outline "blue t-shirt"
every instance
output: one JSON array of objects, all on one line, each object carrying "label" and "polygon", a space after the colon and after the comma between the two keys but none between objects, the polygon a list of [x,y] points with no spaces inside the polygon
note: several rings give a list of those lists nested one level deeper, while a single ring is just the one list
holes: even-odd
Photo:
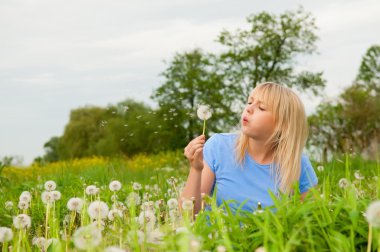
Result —
[{"label": "blue t-shirt", "polygon": [[[278,191],[278,186],[276,187],[275,179],[270,164],[258,164],[247,152],[243,166],[238,163],[235,158],[235,144],[238,134],[234,133],[218,133],[209,138],[204,145],[203,154],[204,159],[215,175],[215,179],[211,194],[217,187],[216,198],[218,207],[222,204],[222,200],[234,200],[238,202],[234,203],[232,202],[228,205],[234,210],[247,199],[249,200],[243,205],[242,210],[251,211],[257,208],[258,202],[264,207],[273,205],[273,201],[269,195],[268,190],[272,191],[275,195]],[[303,154],[301,163],[301,172],[299,182],[299,188],[301,193],[305,192],[310,188],[317,184],[318,180],[314,170],[307,156]]]}]

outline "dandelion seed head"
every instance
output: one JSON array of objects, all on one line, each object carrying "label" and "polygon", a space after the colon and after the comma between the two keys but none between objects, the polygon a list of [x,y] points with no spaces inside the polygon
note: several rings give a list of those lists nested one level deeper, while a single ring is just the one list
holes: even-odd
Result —
[{"label": "dandelion seed head", "polygon": [[103,219],[107,218],[109,210],[109,208],[107,204],[101,201],[98,201],[98,200],[91,203],[88,208],[88,212],[89,216],[93,219],[97,219],[99,218]]},{"label": "dandelion seed head", "polygon": [[212,111],[210,107],[211,106],[205,105],[200,105],[197,110],[197,115],[199,119],[204,120],[208,120],[212,115]]},{"label": "dandelion seed head", "polygon": [[95,195],[99,193],[100,189],[98,188],[94,185],[90,185],[86,187],[86,191],[85,189],[87,195]]},{"label": "dandelion seed head", "polygon": [[79,212],[82,210],[83,204],[83,200],[80,198],[71,198],[67,203],[67,207],[70,211],[74,211]]},{"label": "dandelion seed head", "polygon": [[123,216],[123,215],[122,211],[121,211],[117,209],[114,209],[110,210],[108,214],[108,218],[110,221],[114,221],[116,217],[117,218],[122,218]]},{"label": "dandelion seed head", "polygon": [[45,204],[54,202],[54,197],[52,193],[53,192],[48,191],[44,191],[41,195],[41,199]]},{"label": "dandelion seed head", "polygon": [[30,203],[31,199],[31,195],[30,192],[26,191],[23,191],[20,196],[19,199],[20,201],[24,201]]},{"label": "dandelion seed head", "polygon": [[365,214],[366,219],[369,224],[370,224],[374,227],[380,227],[380,200],[379,200],[372,202],[368,207]]},{"label": "dandelion seed head", "polygon": [[112,181],[109,185],[109,189],[112,191],[118,191],[120,190],[122,186],[120,182],[116,180]]},{"label": "dandelion seed head", "polygon": [[6,201],[5,204],[5,209],[7,210],[11,210],[12,209],[14,205],[12,201]]},{"label": "dandelion seed head", "polygon": [[50,180],[50,181],[45,182],[44,186],[46,191],[52,191],[56,189],[56,183],[54,181]]},{"label": "dandelion seed head", "polygon": [[172,198],[168,200],[167,204],[169,208],[169,209],[173,209],[178,207],[178,203],[177,199],[173,198]]},{"label": "dandelion seed head", "polygon": [[29,208],[29,203],[26,201],[20,201],[18,205],[18,208],[22,210],[25,210]]},{"label": "dandelion seed head", "polygon": [[12,229],[11,229],[7,227],[0,227],[0,243],[2,243],[10,241],[13,239],[13,233]]},{"label": "dandelion seed head", "polygon": [[88,225],[88,226],[81,227],[76,230],[73,236],[74,243],[75,247],[79,249],[86,250],[94,248],[100,244],[101,242],[102,237],[101,232],[99,229],[95,228],[94,229],[92,225]]},{"label": "dandelion seed head", "polygon": [[14,225],[16,229],[25,229],[30,227],[31,225],[31,219],[28,215],[24,214],[20,214],[14,217],[13,218],[13,225]]},{"label": "dandelion seed head", "polygon": [[346,188],[348,187],[350,183],[349,182],[346,178],[341,178],[338,183],[340,188]]},{"label": "dandelion seed head", "polygon": [[51,193],[53,197],[54,201],[56,201],[60,199],[61,197],[61,193],[60,192],[55,190],[56,191],[52,191]]},{"label": "dandelion seed head", "polygon": [[193,208],[193,202],[192,200],[188,200],[186,199],[182,201],[182,208],[185,210],[192,210]]},{"label": "dandelion seed head", "polygon": [[142,187],[140,183],[134,182],[132,186],[133,190],[138,191],[142,189]]}]

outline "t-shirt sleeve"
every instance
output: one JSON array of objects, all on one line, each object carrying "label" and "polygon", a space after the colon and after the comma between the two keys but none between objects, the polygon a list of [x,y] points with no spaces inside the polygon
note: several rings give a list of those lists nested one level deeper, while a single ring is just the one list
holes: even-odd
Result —
[{"label": "t-shirt sleeve", "polygon": [[300,177],[299,184],[300,193],[303,193],[307,191],[312,187],[313,187],[318,184],[318,179],[309,159],[306,155],[302,155],[301,164],[301,173]]},{"label": "t-shirt sleeve", "polygon": [[218,138],[218,134],[214,134],[207,140],[206,141],[206,142],[203,149],[203,158],[215,175],[216,171],[216,153]]}]

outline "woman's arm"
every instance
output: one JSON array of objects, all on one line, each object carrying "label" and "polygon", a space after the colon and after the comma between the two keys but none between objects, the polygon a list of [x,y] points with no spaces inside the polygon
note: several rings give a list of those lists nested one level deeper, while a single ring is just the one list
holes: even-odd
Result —
[{"label": "woman's arm", "polygon": [[197,214],[201,208],[201,204],[202,200],[201,195],[203,193],[210,195],[213,184],[214,184],[215,176],[206,162],[203,163],[204,168],[200,171],[191,167],[189,175],[183,191],[180,199],[179,200],[180,207],[182,208],[182,199],[190,199],[193,197],[195,198],[194,209],[194,214]]},{"label": "woman's arm", "polygon": [[179,200],[178,199],[180,209],[182,210],[182,199],[192,200],[193,196],[195,200],[194,205],[194,213],[198,213],[198,212],[201,207],[201,192],[209,194],[211,190],[215,177],[209,166],[203,161],[203,149],[205,141],[205,135],[200,136],[195,138],[188,144],[184,150],[184,154],[189,161],[190,165],[190,170],[188,178],[183,191]]}]

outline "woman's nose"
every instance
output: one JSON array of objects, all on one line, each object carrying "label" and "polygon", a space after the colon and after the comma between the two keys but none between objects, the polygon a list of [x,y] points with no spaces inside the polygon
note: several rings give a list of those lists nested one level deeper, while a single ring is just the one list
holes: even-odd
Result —
[{"label": "woman's nose", "polygon": [[246,109],[248,113],[253,113],[254,109],[253,108],[253,104],[248,104],[246,108]]}]

